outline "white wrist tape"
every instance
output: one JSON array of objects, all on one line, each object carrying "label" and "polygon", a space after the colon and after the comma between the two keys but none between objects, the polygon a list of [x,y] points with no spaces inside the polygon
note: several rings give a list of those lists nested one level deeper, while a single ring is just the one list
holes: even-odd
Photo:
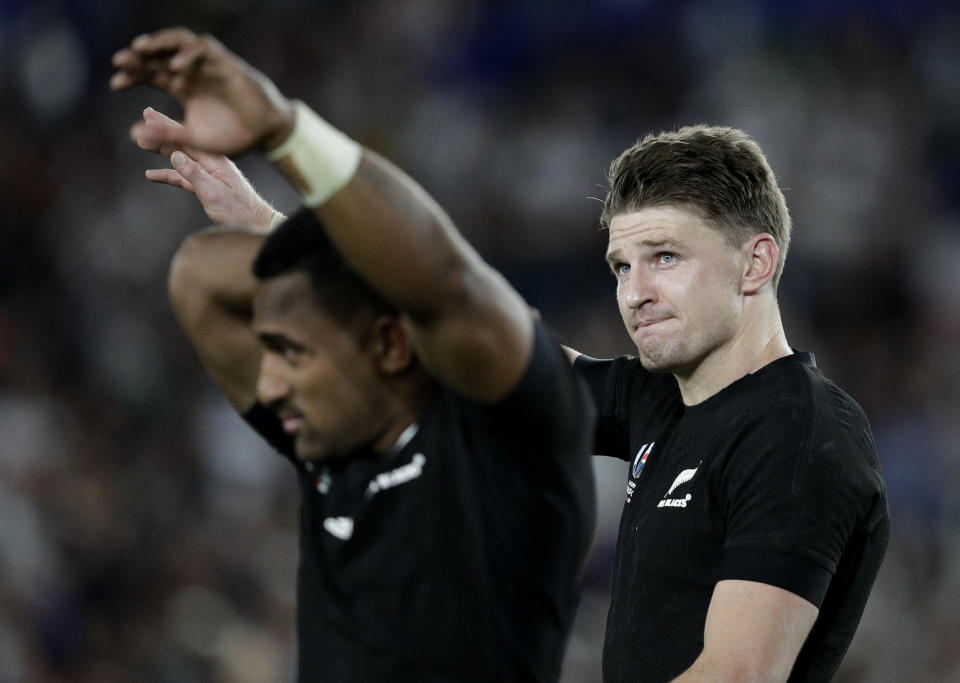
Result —
[{"label": "white wrist tape", "polygon": [[298,189],[306,206],[313,207],[321,205],[347,184],[356,172],[362,153],[361,146],[324,120],[302,102],[294,101],[295,123],[292,133],[280,146],[270,152],[267,157],[291,182]]},{"label": "white wrist tape", "polygon": [[267,227],[268,232],[275,229],[283,222],[288,218],[281,212],[274,210],[269,224]]}]

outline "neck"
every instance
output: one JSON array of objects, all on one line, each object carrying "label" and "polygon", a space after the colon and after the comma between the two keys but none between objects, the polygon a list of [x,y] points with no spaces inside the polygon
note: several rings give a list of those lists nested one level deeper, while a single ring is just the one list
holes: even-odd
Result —
[{"label": "neck", "polygon": [[405,430],[425,413],[437,391],[435,383],[422,373],[416,372],[414,377],[400,379],[386,390],[382,407],[383,424],[371,445],[373,451],[378,454],[387,453],[396,443]]},{"label": "neck", "polygon": [[758,370],[777,359],[790,355],[792,351],[787,341],[775,302],[766,314],[753,315],[746,313],[741,326],[736,335],[725,344],[714,349],[689,372],[674,372],[685,405],[695,405],[709,398],[739,379]]}]

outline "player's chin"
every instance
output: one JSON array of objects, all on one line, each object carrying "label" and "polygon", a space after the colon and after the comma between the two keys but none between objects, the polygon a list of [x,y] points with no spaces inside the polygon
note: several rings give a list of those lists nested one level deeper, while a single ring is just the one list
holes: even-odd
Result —
[{"label": "player's chin", "polygon": [[647,339],[642,343],[637,343],[637,356],[645,370],[649,372],[672,372],[682,364],[678,349],[662,340]]},{"label": "player's chin", "polygon": [[321,462],[339,459],[347,455],[348,451],[342,448],[338,448],[329,439],[325,439],[314,433],[300,431],[295,438],[294,447],[296,459],[302,462]]},{"label": "player's chin", "polygon": [[294,443],[294,447],[296,458],[302,462],[316,462],[325,460],[329,458],[328,450],[322,440],[318,439],[313,435],[301,433],[296,434]]}]

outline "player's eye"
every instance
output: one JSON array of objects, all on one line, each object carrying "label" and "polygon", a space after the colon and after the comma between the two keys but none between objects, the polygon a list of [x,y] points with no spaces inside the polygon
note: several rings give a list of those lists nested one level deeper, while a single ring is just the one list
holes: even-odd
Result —
[{"label": "player's eye", "polygon": [[671,252],[661,252],[656,255],[657,262],[661,264],[668,265],[675,263],[678,259],[677,255]]}]

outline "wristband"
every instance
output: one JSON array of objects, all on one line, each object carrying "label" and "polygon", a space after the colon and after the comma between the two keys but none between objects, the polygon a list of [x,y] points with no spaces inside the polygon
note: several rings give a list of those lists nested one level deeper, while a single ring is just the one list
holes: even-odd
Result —
[{"label": "wristband", "polygon": [[362,151],[361,146],[327,122],[301,101],[295,101],[293,105],[295,110],[295,124],[291,134],[280,146],[268,153],[267,158],[287,177],[300,193],[306,206],[313,207],[321,205],[347,184],[357,171]]},{"label": "wristband", "polygon": [[268,232],[272,232],[274,230],[283,222],[288,218],[281,212],[274,210],[269,224],[267,227]]}]

